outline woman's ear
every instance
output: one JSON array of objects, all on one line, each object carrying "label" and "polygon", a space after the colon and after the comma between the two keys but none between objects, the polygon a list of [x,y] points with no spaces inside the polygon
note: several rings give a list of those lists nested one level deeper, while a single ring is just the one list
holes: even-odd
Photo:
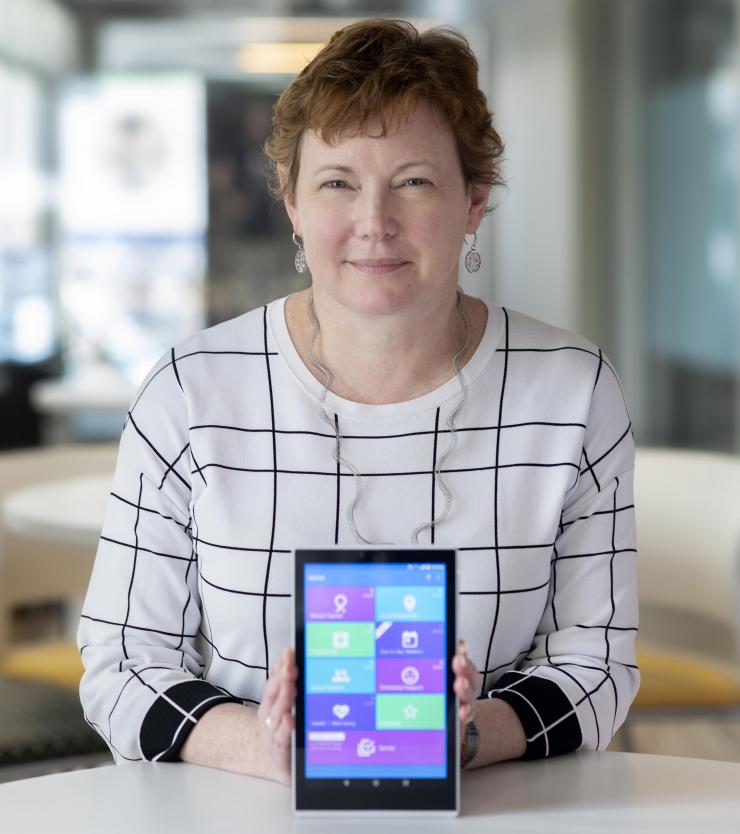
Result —
[{"label": "woman's ear", "polygon": [[471,234],[477,230],[483,217],[488,201],[490,195],[491,187],[485,184],[471,184],[468,189],[468,197],[470,202],[466,228],[466,233]]},{"label": "woman's ear", "polygon": [[281,167],[278,167],[277,172],[281,188],[284,192],[283,202],[291,223],[296,234],[301,234],[299,230],[298,212],[295,203],[295,195],[291,194],[286,187],[288,180],[287,171]]}]

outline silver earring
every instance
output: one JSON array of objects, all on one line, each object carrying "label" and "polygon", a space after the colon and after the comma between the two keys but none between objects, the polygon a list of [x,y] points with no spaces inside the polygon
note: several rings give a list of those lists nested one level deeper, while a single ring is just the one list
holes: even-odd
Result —
[{"label": "silver earring", "polygon": [[294,231],[292,238],[295,245],[298,246],[298,251],[296,252],[294,261],[295,267],[298,273],[304,273],[307,267],[306,255],[302,243],[297,241],[295,232]]},{"label": "silver earring", "polygon": [[476,251],[477,239],[477,232],[474,232],[474,240],[472,245],[465,257],[465,264],[466,270],[470,273],[476,272],[480,269],[481,261],[480,254]]}]

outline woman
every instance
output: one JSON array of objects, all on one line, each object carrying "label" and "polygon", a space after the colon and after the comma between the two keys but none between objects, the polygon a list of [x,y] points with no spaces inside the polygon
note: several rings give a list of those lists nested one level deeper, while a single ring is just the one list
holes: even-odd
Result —
[{"label": "woman", "polygon": [[632,431],[619,380],[603,352],[583,338],[458,290],[458,261],[466,235],[474,235],[464,263],[471,272],[478,269],[477,234],[492,186],[499,184],[502,146],[477,83],[477,63],[462,35],[439,29],[420,34],[404,21],[368,20],[340,29],[277,102],[268,151],[294,232],[297,269],[310,269],[312,287],[196,334],[173,348],[151,369],[129,411],[78,640],[86,670],[80,689],[86,717],[109,743],[116,761],[181,759],[288,782],[296,665],[289,646],[291,547],[320,543],[429,543],[459,548],[461,632],[467,641],[452,661],[464,728],[463,763],[472,768],[515,757],[532,758],[606,746],[624,719],[639,684],[633,644],[637,625]]}]

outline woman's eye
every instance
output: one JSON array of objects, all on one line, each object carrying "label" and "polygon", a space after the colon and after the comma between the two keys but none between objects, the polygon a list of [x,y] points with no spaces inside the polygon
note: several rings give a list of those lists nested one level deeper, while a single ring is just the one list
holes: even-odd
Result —
[{"label": "woman's eye", "polygon": [[[340,190],[345,184],[345,182],[341,180],[333,180],[325,183],[324,184],[325,187],[329,187],[330,190]],[[340,186],[338,188],[334,186]]]},{"label": "woman's eye", "polygon": [[428,182],[430,182],[423,178],[411,178],[404,183],[405,185],[412,184],[428,184]]}]

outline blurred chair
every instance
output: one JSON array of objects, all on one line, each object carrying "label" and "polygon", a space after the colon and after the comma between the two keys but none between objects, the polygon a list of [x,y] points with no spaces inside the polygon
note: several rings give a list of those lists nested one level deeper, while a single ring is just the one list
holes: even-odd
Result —
[{"label": "blurred chair", "polygon": [[[52,602],[65,603],[74,613],[85,594],[95,554],[95,548],[45,540],[15,533],[0,525],[0,699],[4,707],[0,711],[0,781],[68,769],[68,765],[83,766],[111,761],[108,748],[84,720],[78,694],[82,665],[70,631],[75,623],[67,622],[67,635],[30,642],[12,641],[12,613],[20,607]],[[113,475],[117,450],[115,443],[36,448],[0,453],[0,500],[15,490],[38,483],[79,475],[99,473]]]},{"label": "blurred chair", "polygon": [[[58,541],[51,543],[42,539],[14,533],[3,526],[0,518],[0,659],[4,654],[11,631],[11,618],[15,608],[57,601],[72,603],[81,599],[87,587],[96,549]],[[117,449],[116,443],[99,444],[76,444],[52,447],[41,447],[0,453],[0,500],[13,491],[42,482],[73,476],[97,473],[110,473],[111,479],[114,471]]]},{"label": "blurred chair", "polygon": [[[641,686],[630,713],[630,719],[740,715],[740,456],[676,449],[638,448],[636,453],[635,484],[639,578],[640,628],[637,641],[638,663],[641,669]],[[629,720],[623,739],[630,746]]]}]

